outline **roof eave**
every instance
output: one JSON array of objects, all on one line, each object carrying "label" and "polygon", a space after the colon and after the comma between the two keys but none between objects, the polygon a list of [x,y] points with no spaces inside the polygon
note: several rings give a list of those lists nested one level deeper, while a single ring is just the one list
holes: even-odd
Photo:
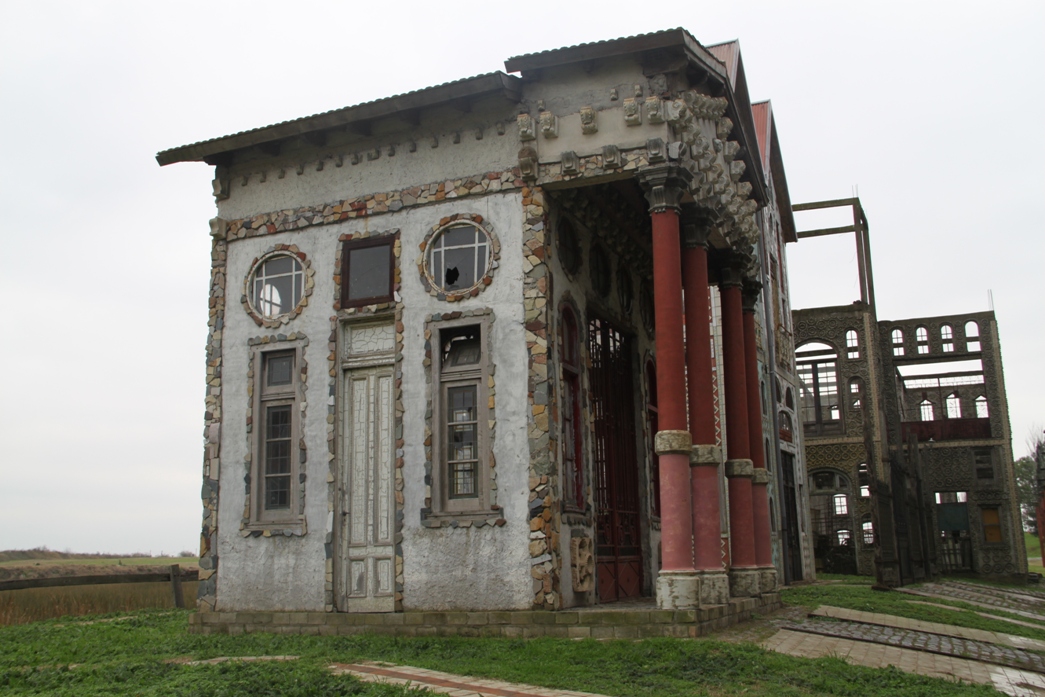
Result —
[{"label": "roof eave", "polygon": [[501,72],[497,72],[475,77],[323,113],[206,141],[157,152],[156,161],[162,166],[179,162],[201,161],[222,154],[309,133],[348,126],[352,124],[393,116],[399,113],[435,106],[458,100],[500,93],[508,100],[517,101],[521,98],[521,79]]}]

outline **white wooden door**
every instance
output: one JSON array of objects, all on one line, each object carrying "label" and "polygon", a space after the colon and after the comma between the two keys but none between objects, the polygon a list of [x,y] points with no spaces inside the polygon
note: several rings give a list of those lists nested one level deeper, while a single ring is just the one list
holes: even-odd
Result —
[{"label": "white wooden door", "polygon": [[395,576],[394,540],[395,536],[393,406],[393,367],[389,365],[345,369],[342,384],[342,443],[340,459],[340,565],[339,582],[340,610],[353,612],[394,612]]}]

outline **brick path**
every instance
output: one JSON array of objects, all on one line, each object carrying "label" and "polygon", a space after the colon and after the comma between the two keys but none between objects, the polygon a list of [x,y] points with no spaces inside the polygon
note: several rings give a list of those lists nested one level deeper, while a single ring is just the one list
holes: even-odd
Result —
[{"label": "brick path", "polygon": [[396,684],[405,684],[456,697],[603,697],[591,693],[543,688],[495,680],[456,675],[437,671],[377,662],[367,662],[358,664],[332,664],[329,669],[335,674],[349,674],[361,680],[372,682],[386,682]]}]

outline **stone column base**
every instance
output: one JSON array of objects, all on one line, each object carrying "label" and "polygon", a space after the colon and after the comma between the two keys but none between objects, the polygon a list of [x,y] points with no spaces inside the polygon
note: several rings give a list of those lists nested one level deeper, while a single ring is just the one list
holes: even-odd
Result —
[{"label": "stone column base", "polygon": [[698,571],[698,576],[700,580],[700,592],[699,594],[700,606],[721,605],[728,603],[730,595],[730,587],[729,578],[724,572],[702,572]]},{"label": "stone column base", "polygon": [[658,607],[664,610],[683,610],[694,609],[699,606],[700,590],[700,579],[694,571],[660,571],[657,580],[656,595]]},{"label": "stone column base", "polygon": [[731,597],[755,597],[760,595],[760,591],[761,571],[756,568],[743,568],[729,571],[729,575],[730,593]]},{"label": "stone column base", "polygon": [[777,590],[777,571],[775,567],[768,568],[763,568],[759,570],[760,576],[760,592],[762,593],[771,592]]}]

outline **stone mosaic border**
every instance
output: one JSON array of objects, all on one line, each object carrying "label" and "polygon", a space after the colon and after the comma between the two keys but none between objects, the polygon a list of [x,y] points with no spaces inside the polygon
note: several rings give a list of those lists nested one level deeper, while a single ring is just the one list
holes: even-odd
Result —
[{"label": "stone mosaic border", "polygon": [[222,409],[222,341],[225,312],[227,248],[224,223],[219,218],[210,221],[212,239],[211,262],[211,279],[209,297],[208,337],[206,346],[207,384],[205,403],[203,482],[201,493],[203,508],[200,543],[199,580],[197,595],[199,613],[215,612],[217,603],[216,574],[218,563],[217,547]]},{"label": "stone mosaic border", "polygon": [[[247,313],[259,327],[276,328],[288,323],[302,313],[307,306],[314,287],[314,276],[315,272],[305,254],[294,245],[278,244],[254,259],[244,280],[241,301],[244,309]],[[294,309],[288,313],[284,313],[273,318],[267,318],[258,313],[250,302],[251,287],[254,274],[262,263],[276,256],[292,256],[303,266],[304,282],[302,297]]]},{"label": "stone mosaic border", "polygon": [[[300,332],[285,334],[261,336],[248,339],[249,354],[247,376],[247,396],[246,427],[247,453],[244,457],[245,473],[245,503],[240,525],[240,533],[242,537],[301,536],[307,534],[307,524],[304,513],[307,461],[307,446],[304,435],[307,412],[307,384],[308,368],[306,353],[309,341],[306,335]],[[257,449],[254,436],[253,423],[256,359],[262,352],[259,347],[281,345],[280,349],[295,348],[299,357],[298,384],[298,503],[295,520],[272,522],[252,521],[252,497],[254,493],[252,471],[253,458]]]},{"label": "stone mosaic border", "polygon": [[[499,267],[500,251],[500,243],[491,226],[480,214],[458,213],[443,218],[431,228],[419,245],[421,254],[417,262],[422,285],[428,294],[438,299],[453,302],[475,297],[492,283],[494,271]],[[439,286],[432,277],[427,261],[428,257],[427,248],[437,237],[450,228],[462,226],[462,224],[474,226],[489,238],[489,254],[486,273],[471,287],[454,292],[447,291]]]},{"label": "stone mosaic border", "polygon": [[441,202],[445,200],[523,188],[526,184],[521,177],[520,169],[516,167],[502,171],[494,171],[463,178],[435,182],[403,189],[375,193],[328,203],[263,213],[250,217],[228,221],[223,232],[227,241],[302,230],[314,226],[332,224],[400,210],[404,208]]},{"label": "stone mosaic border", "polygon": [[[335,522],[340,476],[337,455],[338,420],[336,407],[339,375],[341,369],[338,343],[341,326],[344,320],[388,317],[394,321],[394,437],[395,441],[394,488],[396,530],[394,550],[395,558],[395,583],[394,608],[396,613],[403,612],[404,571],[401,528],[404,516],[404,456],[402,378],[402,370],[404,327],[402,320],[403,306],[401,299],[401,265],[402,245],[398,227],[379,232],[362,231],[338,235],[334,272],[333,308],[338,312],[330,317],[331,330],[328,339],[328,388],[327,411],[328,471],[328,512],[324,543],[325,561],[324,599],[326,612],[336,612],[336,586],[334,577],[335,549]],[[344,243],[359,239],[395,235],[392,251],[394,256],[393,285],[394,302],[340,309],[342,275],[341,270]]]},{"label": "stone mosaic border", "polygon": [[[528,395],[531,411],[528,427],[528,438],[530,449],[528,511],[533,602],[533,609],[557,609],[562,608],[560,534],[561,518],[558,514],[561,502],[557,448],[557,440],[553,439],[551,424],[552,406],[555,402],[554,380],[549,380],[548,369],[551,287],[552,277],[545,259],[549,257],[547,229],[549,208],[542,189],[526,187],[521,193],[524,217],[522,229],[524,318],[528,360]],[[543,521],[538,529],[533,529],[539,518]]]},{"label": "stone mosaic border", "polygon": [[506,521],[503,515],[503,507],[497,505],[496,460],[493,447],[496,440],[496,427],[497,423],[495,411],[496,391],[495,373],[496,365],[492,360],[486,360],[487,373],[488,421],[487,467],[490,480],[489,513],[484,515],[478,512],[445,513],[433,511],[433,500],[432,483],[435,475],[433,445],[433,404],[436,397],[433,393],[434,352],[432,344],[433,324],[467,318],[487,319],[488,323],[484,352],[487,359],[492,356],[492,328],[497,316],[490,307],[473,310],[431,314],[425,321],[424,336],[424,364],[426,387],[426,403],[424,441],[425,463],[425,490],[424,507],[420,510],[421,525],[428,528],[461,528],[490,526],[503,527]]}]

